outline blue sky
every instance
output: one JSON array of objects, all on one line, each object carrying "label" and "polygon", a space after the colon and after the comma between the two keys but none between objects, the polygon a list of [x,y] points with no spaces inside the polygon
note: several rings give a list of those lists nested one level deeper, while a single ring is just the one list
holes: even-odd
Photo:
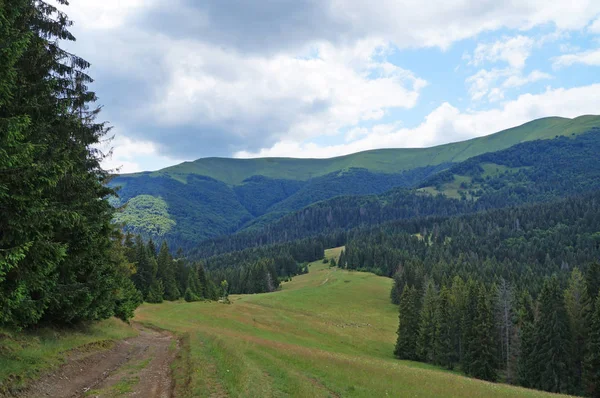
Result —
[{"label": "blue sky", "polygon": [[264,156],[329,157],[376,148],[430,146],[485,135],[545,116],[573,117],[584,114],[600,114],[600,2],[594,0],[497,2],[488,0],[422,1],[411,0],[367,2],[355,0],[85,0],[65,9],[75,23],[73,30],[78,40],[67,47],[92,63],[94,86],[104,110],[102,116],[114,126],[113,155],[104,166],[126,172],[153,170],[184,161],[211,156],[249,157]]}]

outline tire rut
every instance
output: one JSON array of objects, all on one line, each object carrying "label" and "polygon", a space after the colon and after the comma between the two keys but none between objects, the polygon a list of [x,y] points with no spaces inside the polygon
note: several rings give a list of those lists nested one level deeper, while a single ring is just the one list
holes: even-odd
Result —
[{"label": "tire rut", "polygon": [[65,364],[30,384],[26,390],[15,396],[19,398],[38,398],[42,397],[65,398],[133,396],[148,398],[171,398],[173,394],[173,382],[170,365],[178,352],[178,341],[169,333],[150,329],[138,324],[133,325],[140,333],[136,337],[117,342],[111,349],[84,356],[76,354],[70,355]]}]

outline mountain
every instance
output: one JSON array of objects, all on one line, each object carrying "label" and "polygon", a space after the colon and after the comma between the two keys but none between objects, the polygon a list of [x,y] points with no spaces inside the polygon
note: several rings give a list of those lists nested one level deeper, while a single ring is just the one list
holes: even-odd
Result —
[{"label": "mountain", "polygon": [[[199,241],[219,235],[230,234],[248,227],[262,226],[314,203],[343,195],[362,195],[381,194],[395,187],[405,188],[422,187],[423,194],[443,192],[459,198],[460,194],[449,186],[422,185],[427,181],[434,181],[443,172],[472,157],[509,148],[522,142],[551,139],[560,136],[578,136],[600,126],[600,116],[589,115],[571,119],[552,117],[537,120],[484,137],[430,148],[373,150],[329,159],[303,159],[281,158],[243,159],[209,158],[184,163],[157,171],[116,176],[110,184],[119,188],[119,198],[114,200],[115,205],[129,204],[118,216],[117,221],[126,224],[128,229],[146,236],[167,240],[178,246],[189,248]],[[464,176],[453,180],[461,183]]]},{"label": "mountain", "polygon": [[[533,203],[547,202],[600,189],[600,128],[571,139],[566,137],[522,143],[501,151],[480,155],[456,164],[424,181],[418,189],[408,189],[396,188],[379,195],[363,195],[341,196],[319,202],[298,211],[290,212],[274,220],[268,215],[259,218],[243,230],[235,234],[210,239],[197,245],[189,254],[194,258],[202,258],[218,254],[262,245],[286,242],[335,231],[346,231],[352,228],[376,225],[395,220],[421,218],[431,216],[450,216]],[[332,245],[342,245],[344,241],[338,241]]]}]

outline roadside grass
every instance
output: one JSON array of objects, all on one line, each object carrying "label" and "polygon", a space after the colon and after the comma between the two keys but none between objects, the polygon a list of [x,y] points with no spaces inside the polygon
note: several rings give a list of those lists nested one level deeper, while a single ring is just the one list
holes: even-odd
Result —
[{"label": "roadside grass", "polygon": [[[181,336],[182,351],[173,365],[177,396],[188,397],[267,397],[282,396],[305,397],[383,397],[387,396],[446,397],[480,396],[485,397],[541,397],[550,395],[541,392],[472,379],[428,365],[394,359],[393,354],[397,324],[397,307],[388,302],[392,280],[367,273],[345,271],[317,261],[310,265],[309,272],[283,284],[282,289],[276,293],[232,296],[233,304],[168,302],[158,305],[145,305],[139,308],[135,320],[169,330]],[[326,258],[339,256],[341,248],[326,251]]]},{"label": "roadside grass", "polygon": [[27,382],[39,376],[44,372],[62,364],[68,355],[75,352],[85,354],[112,347],[115,341],[135,336],[137,332],[123,321],[111,319],[75,328],[42,328],[32,331],[11,331],[4,329],[0,329],[0,395],[10,391],[16,391],[24,387]]}]

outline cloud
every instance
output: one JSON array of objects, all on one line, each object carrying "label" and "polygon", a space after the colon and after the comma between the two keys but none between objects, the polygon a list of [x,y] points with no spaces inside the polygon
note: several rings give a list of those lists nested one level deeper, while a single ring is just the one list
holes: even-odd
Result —
[{"label": "cloud", "polygon": [[173,164],[182,162],[183,160],[170,158],[160,155],[156,145],[148,141],[135,141],[122,134],[117,134],[114,139],[98,145],[99,149],[109,156],[102,162],[103,168],[113,173],[131,173],[146,170],[156,170]]},{"label": "cloud", "polygon": [[553,67],[557,69],[559,68],[566,67],[576,64],[581,64],[591,66],[600,66],[600,48],[576,53],[562,55],[554,58],[553,61]]},{"label": "cloud", "polygon": [[[381,0],[377,7],[360,0],[207,0],[202,2],[191,0],[86,0],[72,3],[67,12],[75,21],[74,32],[79,40],[68,48],[92,62],[91,74],[98,80],[93,86],[104,106],[103,117],[109,120],[133,142],[151,142],[156,153],[178,159],[193,159],[203,156],[227,156],[244,150],[253,153],[280,143],[309,141],[318,135],[344,136],[340,132],[360,128],[363,123],[381,120],[397,109],[412,109],[417,105],[426,83],[417,72],[402,68],[401,57],[391,57],[392,52],[408,48],[436,47],[446,49],[457,41],[500,29],[528,30],[533,27],[550,25],[559,30],[584,29],[600,11],[600,2],[577,0],[550,3],[540,0],[505,2],[486,0],[437,1],[426,5],[416,0]],[[482,52],[482,56],[496,58],[518,67],[527,57],[527,43],[515,43],[511,50]],[[504,93],[492,87],[483,96],[498,100]]]},{"label": "cloud", "polygon": [[574,117],[584,114],[597,114],[600,100],[600,84],[566,89],[549,89],[539,95],[525,94],[504,104],[501,108],[475,112],[463,112],[448,103],[444,103],[429,114],[421,124],[414,128],[396,128],[390,125],[377,125],[368,132],[363,132],[357,140],[348,143],[328,146],[319,146],[313,143],[304,144],[290,141],[280,142],[270,148],[253,153],[245,152],[237,152],[236,157],[289,156],[311,158],[319,158],[343,155],[371,149],[398,147],[424,147],[487,135],[539,118],[549,116]]},{"label": "cloud", "polygon": [[519,87],[545,79],[552,79],[551,75],[535,69],[526,76],[521,70],[508,67],[503,69],[480,70],[475,74],[467,78],[466,82],[469,87],[468,90],[472,100],[477,101],[481,100],[485,98],[491,102],[495,102],[504,98],[504,94],[507,89]]},{"label": "cloud", "polygon": [[535,43],[534,39],[522,35],[509,38],[505,37],[493,43],[479,43],[474,52],[471,63],[477,66],[487,62],[495,62],[502,61],[507,62],[512,68],[523,68],[526,60],[530,55]]},{"label": "cloud", "polygon": [[588,28],[587,27],[588,32],[596,34],[600,34],[600,15],[596,20],[592,22]]}]

